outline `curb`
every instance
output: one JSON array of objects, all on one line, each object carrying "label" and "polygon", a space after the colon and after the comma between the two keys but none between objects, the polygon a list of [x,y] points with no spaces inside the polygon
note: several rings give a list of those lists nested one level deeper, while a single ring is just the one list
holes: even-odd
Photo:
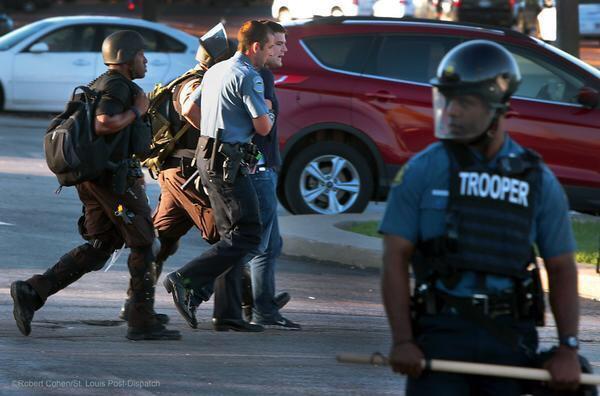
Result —
[{"label": "curb", "polygon": [[[354,222],[362,222],[381,219],[381,214],[377,213],[370,214],[311,215],[279,216],[281,234],[284,242],[283,254],[287,256],[330,262],[362,268],[372,268],[381,269],[383,252],[383,247],[381,238],[370,237],[341,229],[345,225]],[[578,264],[579,293],[581,297],[600,301],[600,276],[592,265]],[[547,274],[542,264],[540,265],[542,281],[544,290],[548,292]]]},{"label": "curb", "polygon": [[334,216],[320,215],[280,216],[279,220],[282,238],[284,242],[283,249],[283,254],[294,257],[305,258],[321,261],[326,261],[365,268],[380,268],[382,257],[382,243],[381,239],[362,235],[341,229],[336,225],[358,221],[379,220],[380,214],[343,214]]}]

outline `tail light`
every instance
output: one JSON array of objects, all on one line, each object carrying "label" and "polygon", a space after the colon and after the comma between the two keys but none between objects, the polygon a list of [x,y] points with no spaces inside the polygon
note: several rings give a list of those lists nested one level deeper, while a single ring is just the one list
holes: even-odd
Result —
[{"label": "tail light", "polygon": [[509,0],[509,4],[511,9],[513,9],[516,3],[516,0]]},{"label": "tail light", "polygon": [[462,0],[452,0],[452,5],[455,7],[460,7],[461,5]]},{"label": "tail light", "polygon": [[128,0],[127,9],[130,11],[134,11],[135,9],[135,2],[131,0],[129,2]]}]

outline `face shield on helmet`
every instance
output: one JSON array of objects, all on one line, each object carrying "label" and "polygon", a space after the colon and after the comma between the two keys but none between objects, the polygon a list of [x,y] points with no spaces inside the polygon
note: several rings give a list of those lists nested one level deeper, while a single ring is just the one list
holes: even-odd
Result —
[{"label": "face shield on helmet", "polygon": [[200,63],[204,64],[209,67],[213,64],[218,62],[224,58],[229,52],[227,36],[225,29],[222,23],[216,25],[200,38],[198,50],[196,54],[196,60]]},{"label": "face shield on helmet", "polygon": [[448,139],[467,142],[478,137],[487,131],[493,122],[496,115],[497,109],[488,105],[479,95],[475,94],[447,92],[442,91],[437,87],[433,87],[433,106],[435,130],[435,136],[439,139]]},{"label": "face shield on helmet", "polygon": [[433,105],[435,128],[435,136],[440,139],[453,139],[466,142],[473,141],[487,133],[494,126],[501,114],[508,110],[508,101],[519,85],[521,78],[516,62],[510,53],[498,44],[483,40],[476,40],[461,44],[451,50],[441,61],[435,77],[431,81],[433,88]]}]

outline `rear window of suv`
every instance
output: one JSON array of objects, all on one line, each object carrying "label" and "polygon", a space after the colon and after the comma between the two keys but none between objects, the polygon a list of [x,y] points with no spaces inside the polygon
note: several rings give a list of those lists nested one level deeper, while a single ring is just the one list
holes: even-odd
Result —
[{"label": "rear window of suv", "polygon": [[373,35],[358,35],[354,36],[344,35],[330,36],[312,37],[304,39],[303,42],[307,48],[309,53],[320,63],[325,66],[330,68],[350,72],[361,73],[363,69],[375,36]]}]

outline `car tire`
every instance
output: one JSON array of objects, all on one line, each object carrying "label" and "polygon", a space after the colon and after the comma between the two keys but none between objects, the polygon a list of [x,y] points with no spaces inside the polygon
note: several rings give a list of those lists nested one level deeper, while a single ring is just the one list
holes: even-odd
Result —
[{"label": "car tire", "polygon": [[[283,185],[287,205],[293,214],[324,214],[357,213],[364,211],[372,195],[373,187],[373,177],[367,160],[357,149],[351,146],[335,142],[318,142],[305,148],[292,159],[288,168]],[[333,173],[337,166],[337,172]]]}]

